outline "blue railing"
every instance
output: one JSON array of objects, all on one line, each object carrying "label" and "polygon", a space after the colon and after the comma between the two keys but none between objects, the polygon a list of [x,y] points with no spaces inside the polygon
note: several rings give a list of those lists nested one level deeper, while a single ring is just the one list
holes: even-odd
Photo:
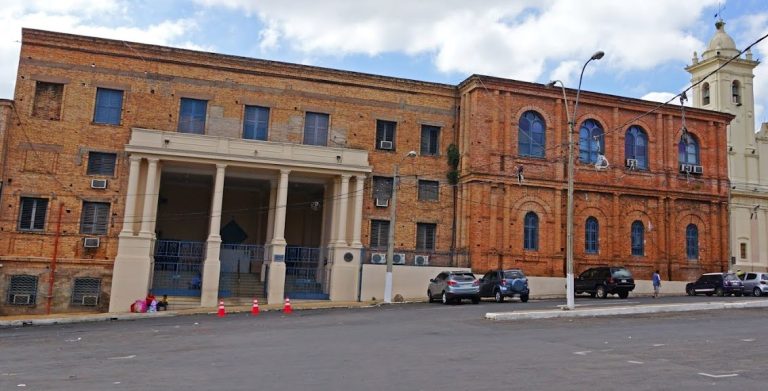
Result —
[{"label": "blue railing", "polygon": [[155,263],[153,279],[153,293],[157,295],[186,296],[199,296],[202,283],[202,264],[205,256],[206,248],[206,242],[167,240],[156,240],[155,245]]},{"label": "blue railing", "polygon": [[264,297],[265,295],[263,284],[260,279],[261,271],[261,266],[264,259],[265,249],[263,245],[247,244],[221,244],[220,257],[221,264],[219,280],[219,297]]},{"label": "blue railing", "polygon": [[323,283],[317,273],[320,266],[320,249],[307,247],[287,246],[285,256],[286,269],[285,286],[286,295],[292,298],[303,299],[328,299],[328,294],[323,293]]}]

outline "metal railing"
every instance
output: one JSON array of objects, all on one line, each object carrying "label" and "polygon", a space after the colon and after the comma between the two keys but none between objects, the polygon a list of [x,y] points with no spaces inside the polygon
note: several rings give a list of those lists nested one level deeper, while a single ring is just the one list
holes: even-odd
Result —
[{"label": "metal railing", "polygon": [[327,299],[328,295],[323,292],[323,282],[318,273],[318,268],[323,267],[320,263],[320,248],[307,247],[287,246],[285,256],[286,269],[285,284],[285,291],[288,296],[292,298],[311,299]]},{"label": "metal railing", "polygon": [[175,296],[199,296],[202,283],[202,264],[205,256],[206,242],[192,241],[164,240],[156,240],[155,245],[155,263],[153,279],[153,294],[158,295],[165,294]]}]

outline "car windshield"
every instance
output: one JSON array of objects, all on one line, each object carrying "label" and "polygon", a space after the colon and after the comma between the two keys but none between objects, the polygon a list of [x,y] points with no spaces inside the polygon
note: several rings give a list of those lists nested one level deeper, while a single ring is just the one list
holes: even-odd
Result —
[{"label": "car windshield", "polygon": [[525,275],[520,271],[515,270],[513,271],[505,271],[504,274],[504,278],[507,279],[520,279],[525,278]]},{"label": "car windshield", "polygon": [[628,278],[632,278],[631,272],[627,269],[623,268],[612,269],[612,274],[614,278],[624,278],[624,279]]},{"label": "car windshield", "polygon": [[725,280],[730,281],[739,281],[739,278],[734,274],[726,274],[724,278]]},{"label": "car windshield", "polygon": [[451,278],[456,281],[472,281],[476,278],[471,274],[453,274]]}]

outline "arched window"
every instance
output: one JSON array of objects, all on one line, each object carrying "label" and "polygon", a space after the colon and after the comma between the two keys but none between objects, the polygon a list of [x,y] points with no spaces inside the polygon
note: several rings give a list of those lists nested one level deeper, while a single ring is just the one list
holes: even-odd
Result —
[{"label": "arched window", "polygon": [[698,229],[695,224],[689,224],[686,229],[686,252],[688,260],[697,260],[699,257],[699,250]]},{"label": "arched window", "polygon": [[709,105],[710,101],[710,88],[709,83],[703,83],[701,90],[702,92],[702,105],[704,106]]},{"label": "arched window", "polygon": [[536,213],[532,212],[528,212],[525,216],[524,223],[524,250],[538,250],[538,231],[539,219]]},{"label": "arched window", "polygon": [[644,256],[644,226],[641,221],[637,220],[632,223],[631,228],[631,254],[637,256]]},{"label": "arched window", "polygon": [[586,221],[585,228],[585,253],[598,253],[599,247],[599,224],[596,218],[592,217],[588,217]]},{"label": "arched window", "polygon": [[692,135],[688,134],[687,137],[680,138],[679,147],[679,164],[686,164],[699,165],[699,146],[697,141]]},{"label": "arched window", "polygon": [[741,104],[740,85],[739,81],[735,79],[732,83],[732,102],[735,104],[739,105]]},{"label": "arched window", "polygon": [[598,154],[604,154],[604,150],[601,146],[605,144],[603,138],[604,133],[598,122],[592,119],[588,119],[582,123],[579,135],[579,161],[585,163],[596,163]]},{"label": "arched window", "polygon": [[634,125],[627,130],[625,137],[625,159],[633,159],[637,160],[637,169],[648,169],[648,158],[647,154],[648,150],[648,139],[646,133],[641,127]]},{"label": "arched window", "polygon": [[520,156],[545,157],[545,132],[546,128],[545,123],[541,115],[534,111],[526,111],[521,117],[519,121],[518,146]]}]

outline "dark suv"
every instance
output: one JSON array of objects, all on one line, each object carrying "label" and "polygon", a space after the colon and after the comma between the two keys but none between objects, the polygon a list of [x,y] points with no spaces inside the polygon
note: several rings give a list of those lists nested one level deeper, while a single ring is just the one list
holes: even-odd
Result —
[{"label": "dark suv", "polygon": [[480,280],[480,297],[494,297],[496,302],[503,302],[505,297],[510,297],[519,296],[522,302],[527,302],[529,298],[529,290],[527,278],[520,269],[512,269],[508,270],[496,270],[487,272]]},{"label": "dark suv", "polygon": [[630,271],[624,267],[596,267],[585,270],[574,280],[575,294],[588,293],[593,297],[606,298],[608,294],[618,294],[619,298],[626,299],[630,291],[634,290],[635,286],[634,280]]},{"label": "dark suv", "polygon": [[742,296],[743,292],[743,282],[733,273],[705,273],[699,277],[696,281],[686,285],[686,293],[691,296],[703,293],[709,296],[715,295],[720,296],[731,295]]}]

